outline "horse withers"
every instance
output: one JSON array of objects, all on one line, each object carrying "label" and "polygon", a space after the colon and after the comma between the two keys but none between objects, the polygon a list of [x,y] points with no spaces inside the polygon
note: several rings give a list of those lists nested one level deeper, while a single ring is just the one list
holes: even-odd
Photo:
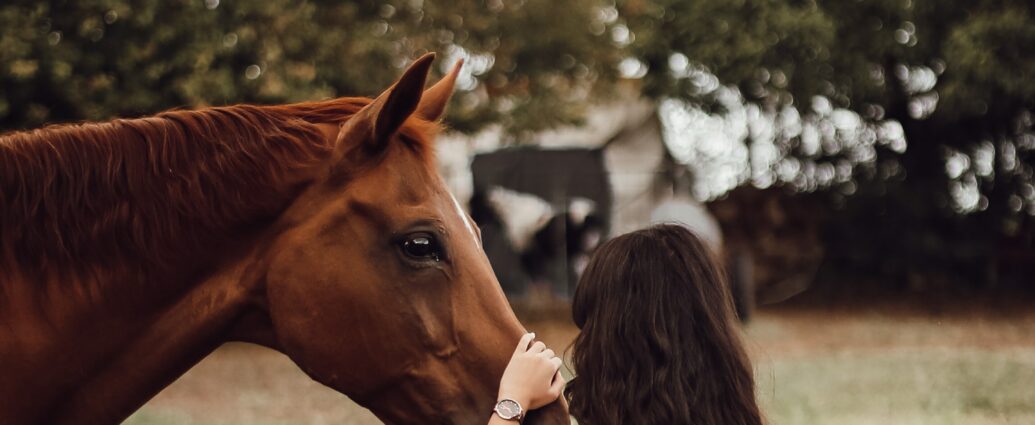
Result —
[{"label": "horse withers", "polygon": [[[478,232],[434,170],[433,140],[461,65],[428,90],[423,88],[433,57],[428,54],[415,62],[394,85],[375,99],[349,98],[281,106],[235,106],[163,113],[153,117],[96,124],[62,125],[0,137],[0,424],[117,424],[225,341],[248,341],[283,352],[312,378],[351,397],[389,424],[484,424],[490,416],[500,376],[523,329],[506,302],[480,245]],[[568,424],[565,408],[558,402],[529,417],[529,424]]]}]

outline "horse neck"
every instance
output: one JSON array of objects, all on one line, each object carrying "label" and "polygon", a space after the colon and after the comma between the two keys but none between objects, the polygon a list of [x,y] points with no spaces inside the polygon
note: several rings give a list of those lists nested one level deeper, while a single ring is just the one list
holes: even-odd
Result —
[{"label": "horse neck", "polygon": [[[200,183],[234,191],[226,196],[248,197],[247,205],[208,221],[189,222],[190,218],[160,209],[173,209],[175,188],[165,188],[153,181],[131,182],[155,186],[146,199],[114,199],[105,216],[76,216],[78,226],[94,229],[90,237],[79,235],[72,246],[99,246],[70,259],[42,254],[47,260],[39,264],[20,262],[20,247],[10,239],[0,240],[0,263],[11,267],[0,267],[0,326],[11,329],[10,337],[0,342],[0,364],[32,364],[0,377],[0,399],[12,401],[0,409],[0,415],[21,423],[117,423],[228,339],[242,320],[251,318],[259,280],[250,262],[272,232],[271,224],[305,184],[300,172],[295,182],[272,185],[260,178],[253,182],[237,179],[232,186],[220,180],[221,176],[209,174]],[[119,229],[131,229],[132,249],[122,249]],[[118,205],[134,204],[155,216],[125,213]],[[159,243],[149,244],[147,231],[134,228],[142,223],[162,234],[153,235]]]},{"label": "horse neck", "polygon": [[118,279],[130,271],[190,274],[210,263],[207,251],[221,250],[274,219],[309,173],[329,156],[331,144],[327,133],[304,119],[292,108],[238,106],[198,111],[174,111],[150,118],[58,127],[0,137],[0,246],[24,272],[61,269],[72,277]]},{"label": "horse neck", "polygon": [[[250,321],[269,321],[256,300],[261,298],[259,267],[253,262],[254,252],[247,251],[228,258],[212,272],[194,280],[153,286],[153,290],[108,284],[108,289],[121,287],[121,294],[99,292],[91,296],[90,289],[77,289],[63,296],[52,296],[59,289],[48,284],[43,293],[28,294],[36,303],[21,303],[20,311],[0,311],[0,325],[10,325],[12,340],[0,342],[0,364],[22,364],[26,367],[0,375],[0,398],[11,402],[0,408],[0,415],[21,423],[77,424],[82,423],[118,423],[223,343],[235,339],[263,343],[273,339],[262,335],[238,336],[239,330],[255,328]],[[16,301],[19,290],[10,290],[3,302]],[[37,305],[41,312],[25,305]],[[11,284],[10,289],[26,287]]]},{"label": "horse neck", "polygon": [[[58,310],[60,317],[44,317],[48,323],[79,319],[75,313],[97,308],[124,311],[127,316],[140,316],[160,309],[186,291],[194,281],[223,267],[226,261],[251,246],[296,196],[329,153],[329,145],[338,127],[308,123],[298,108],[237,106],[199,111],[174,111],[150,118],[68,126],[0,136],[0,268],[0,304],[20,293],[22,300],[12,303]],[[120,302],[134,308],[119,309]],[[0,308],[0,323],[6,319]]]},{"label": "horse neck", "polygon": [[[101,373],[97,374],[66,402],[59,417],[55,417],[55,423],[118,423],[226,341],[235,339],[235,330],[244,326],[256,316],[266,316],[256,310],[253,302],[256,297],[260,277],[255,275],[256,271],[248,260],[242,260],[192,284],[186,292],[154,317],[147,329],[138,333],[136,337],[122,345]],[[133,370],[134,374],[125,374],[126,370]]]}]

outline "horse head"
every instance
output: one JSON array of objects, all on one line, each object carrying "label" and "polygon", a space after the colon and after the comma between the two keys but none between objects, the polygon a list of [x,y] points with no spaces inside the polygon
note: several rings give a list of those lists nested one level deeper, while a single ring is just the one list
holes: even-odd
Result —
[{"label": "horse head", "polygon": [[[443,80],[425,91],[424,87],[433,54],[418,59],[392,86],[339,126],[324,126],[325,133],[334,140],[333,154],[315,178],[280,216],[277,235],[266,251],[264,301],[276,349],[285,353],[312,378],[351,397],[387,423],[484,424],[490,417],[500,376],[523,329],[507,303],[480,244],[479,232],[436,173],[432,153],[433,131],[444,112],[462,62],[457,64]],[[530,423],[568,424],[565,409],[557,402],[529,418]]]}]

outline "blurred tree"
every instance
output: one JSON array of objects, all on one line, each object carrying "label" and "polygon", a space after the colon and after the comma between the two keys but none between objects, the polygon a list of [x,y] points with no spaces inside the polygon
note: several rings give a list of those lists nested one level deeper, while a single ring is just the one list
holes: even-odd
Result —
[{"label": "blurred tree", "polygon": [[[844,212],[834,217],[827,236],[828,251],[859,270],[905,276],[913,274],[959,276],[976,283],[996,281],[997,257],[1010,245],[1032,249],[1032,217],[1035,213],[1035,134],[1032,115],[1035,110],[1035,76],[1035,5],[1024,0],[935,1],[931,0],[778,1],[764,0],[701,1],[657,0],[619,0],[619,24],[636,36],[630,43],[630,54],[648,69],[643,78],[644,93],[661,98],[680,98],[692,104],[717,105],[714,94],[721,91],[698,77],[703,71],[734,87],[744,100],[777,118],[789,108],[803,119],[784,125],[777,119],[773,134],[748,135],[752,149],[766,138],[774,139],[784,159],[806,165],[802,170],[843,169],[846,162],[854,166],[852,173],[817,186],[799,173],[786,183],[799,189],[824,189]],[[864,123],[848,132],[837,124],[837,110],[854,112]],[[801,131],[801,122],[812,123],[822,148],[810,147],[809,133]],[[753,163],[750,176],[757,176],[761,167],[779,168],[781,161]]]},{"label": "blurred tree", "polygon": [[448,123],[463,132],[498,122],[513,135],[578,120],[588,105],[630,85],[664,105],[724,114],[735,108],[752,120],[747,126],[748,165],[732,184],[778,185],[824,193],[837,209],[826,235],[827,252],[857,270],[895,275],[973,272],[978,281],[994,280],[997,254],[1008,246],[1032,247],[1035,207],[1035,79],[1035,8],[1029,0],[577,0],[336,1],[126,0],[7,0],[0,4],[0,130],[30,128],[49,123],[151,114],[167,108],[241,102],[274,103],[376,93],[388,85],[409,60],[428,50],[442,53],[441,72],[460,56],[468,59]]},{"label": "blurred tree", "polygon": [[451,125],[469,131],[490,122],[500,122],[514,130],[532,130],[576,120],[594,92],[591,88],[597,81],[615,81],[614,63],[620,56],[605,40],[603,24],[593,20],[594,0],[576,0],[561,9],[548,0],[426,2],[415,0],[341,2],[324,0],[300,2],[289,0],[240,1],[200,0],[7,0],[0,7],[0,129],[32,128],[46,123],[150,114],[167,108],[241,102],[271,103],[318,99],[341,95],[374,95],[391,83],[408,61],[427,50],[443,53],[440,70],[447,70],[459,56],[469,60],[451,116]]}]

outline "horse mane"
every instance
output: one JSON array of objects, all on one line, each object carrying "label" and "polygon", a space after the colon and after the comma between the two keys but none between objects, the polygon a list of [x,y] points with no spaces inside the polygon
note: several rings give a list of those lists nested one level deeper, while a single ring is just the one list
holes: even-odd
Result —
[{"label": "horse mane", "polygon": [[[274,219],[294,197],[292,177],[328,159],[334,146],[318,129],[316,124],[344,122],[371,101],[366,98],[342,98],[334,100],[275,106],[241,105],[194,110],[171,110],[149,118],[117,119],[109,122],[58,125],[0,136],[0,265],[11,260],[25,270],[43,270],[53,266],[100,265],[118,266],[126,257],[154,265],[169,264],[198,249]],[[401,131],[403,138],[421,147],[429,140],[435,124],[412,118]]]}]

